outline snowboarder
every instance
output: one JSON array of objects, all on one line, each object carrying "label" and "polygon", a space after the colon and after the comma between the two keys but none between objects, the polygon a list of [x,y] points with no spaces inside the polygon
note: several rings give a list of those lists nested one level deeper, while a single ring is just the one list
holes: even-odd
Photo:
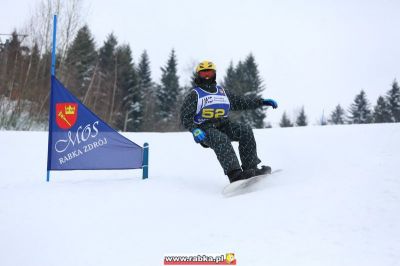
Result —
[{"label": "snowboarder", "polygon": [[[235,95],[227,89],[223,88],[216,83],[216,67],[214,63],[210,61],[203,61],[197,65],[195,83],[197,85],[185,98],[181,110],[181,124],[192,133],[195,141],[205,147],[209,147],[213,149],[225,173],[228,177],[231,183],[236,181],[271,172],[271,167],[262,165],[260,169],[256,166],[261,162],[257,155],[255,138],[251,127],[247,125],[229,121],[229,110],[244,110],[260,108],[263,106],[270,106],[274,109],[278,107],[277,102],[271,99],[263,99],[258,97],[242,96]],[[231,141],[239,141],[239,152],[242,165],[241,166],[232,145]]]}]

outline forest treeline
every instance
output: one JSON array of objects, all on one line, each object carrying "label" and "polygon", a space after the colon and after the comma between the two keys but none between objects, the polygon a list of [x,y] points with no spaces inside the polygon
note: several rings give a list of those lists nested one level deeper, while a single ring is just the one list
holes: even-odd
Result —
[{"label": "forest treeline", "polygon": [[[178,72],[178,60],[175,49],[171,49],[166,61],[161,67],[161,77],[159,81],[153,80],[150,66],[151,62],[147,51],[141,51],[139,60],[135,63],[130,45],[118,43],[118,38],[112,32],[101,45],[97,46],[90,28],[82,22],[81,16],[83,0],[74,0],[63,2],[59,0],[48,0],[40,2],[23,35],[16,31],[9,35],[0,36],[0,91],[0,129],[19,130],[43,130],[47,128],[49,107],[51,50],[51,14],[57,13],[64,18],[59,25],[60,39],[58,46],[56,64],[57,77],[72,93],[101,118],[117,130],[126,131],[157,131],[162,132],[183,130],[180,124],[179,110],[184,97],[193,86],[194,72],[190,84],[182,84]],[[353,103],[346,110],[339,103],[327,118],[321,117],[320,125],[330,124],[400,122],[400,89],[395,79],[390,89],[383,95],[379,97],[376,104],[372,107],[363,89],[355,98]],[[237,94],[261,96],[265,89],[265,85],[260,75],[255,57],[250,53],[247,57],[236,64],[231,63],[222,79],[222,85]],[[261,109],[232,114],[233,119],[247,123],[256,128],[271,127]],[[280,127],[305,126],[309,123],[303,106],[292,122],[285,111],[280,122]]]},{"label": "forest treeline", "polygon": [[[161,77],[160,82],[156,82],[152,79],[149,55],[143,51],[137,64],[133,61],[132,50],[128,44],[119,44],[115,35],[111,33],[100,48],[96,48],[95,42],[89,28],[85,25],[78,30],[63,58],[59,52],[56,61],[56,69],[57,77],[72,93],[101,118],[117,130],[128,131],[177,131],[182,130],[179,116],[181,103],[186,94],[194,85],[194,72],[191,77],[192,84],[181,85],[177,71],[178,63],[176,52],[172,49],[164,66],[161,67]],[[0,106],[1,116],[0,127],[5,129],[26,130],[46,127],[48,119],[50,80],[51,50],[41,53],[36,43],[29,47],[23,44],[15,31],[10,38],[0,43]],[[260,96],[264,88],[254,56],[250,53],[244,60],[235,65],[231,64],[222,82],[236,93],[249,95]],[[265,113],[260,110],[254,110],[241,114],[233,114],[233,116],[258,128],[264,127]]]}]

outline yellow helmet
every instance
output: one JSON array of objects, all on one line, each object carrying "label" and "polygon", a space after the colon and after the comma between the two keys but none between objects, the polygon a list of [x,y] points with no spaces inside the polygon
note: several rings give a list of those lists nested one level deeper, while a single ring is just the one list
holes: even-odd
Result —
[{"label": "yellow helmet", "polygon": [[196,69],[196,73],[197,73],[203,70],[212,70],[216,71],[216,66],[213,62],[205,60],[201,62],[197,65]]}]

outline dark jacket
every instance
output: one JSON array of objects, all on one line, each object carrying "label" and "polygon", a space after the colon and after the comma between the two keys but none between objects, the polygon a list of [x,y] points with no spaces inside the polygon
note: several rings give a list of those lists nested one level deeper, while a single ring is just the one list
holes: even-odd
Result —
[{"label": "dark jacket", "polygon": [[[211,127],[218,128],[219,126],[229,122],[229,118],[217,118],[211,119],[207,121],[202,124],[196,124],[193,119],[196,114],[198,97],[196,92],[193,89],[185,98],[182,105],[181,110],[181,122],[184,127],[191,132],[195,129],[200,128],[204,130]],[[259,108],[263,105],[262,102],[262,98],[258,97],[246,96],[239,96],[232,93],[227,89],[224,88],[226,94],[230,102],[230,110],[233,111],[255,109]],[[212,84],[210,85],[198,85],[204,90],[210,92],[217,92],[216,84]]]}]

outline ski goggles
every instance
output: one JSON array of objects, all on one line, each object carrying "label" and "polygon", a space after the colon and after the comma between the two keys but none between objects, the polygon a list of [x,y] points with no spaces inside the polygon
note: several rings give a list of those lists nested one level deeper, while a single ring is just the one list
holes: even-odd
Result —
[{"label": "ski goggles", "polygon": [[199,72],[198,73],[199,77],[207,79],[210,79],[215,77],[215,71],[213,70],[203,70]]}]

